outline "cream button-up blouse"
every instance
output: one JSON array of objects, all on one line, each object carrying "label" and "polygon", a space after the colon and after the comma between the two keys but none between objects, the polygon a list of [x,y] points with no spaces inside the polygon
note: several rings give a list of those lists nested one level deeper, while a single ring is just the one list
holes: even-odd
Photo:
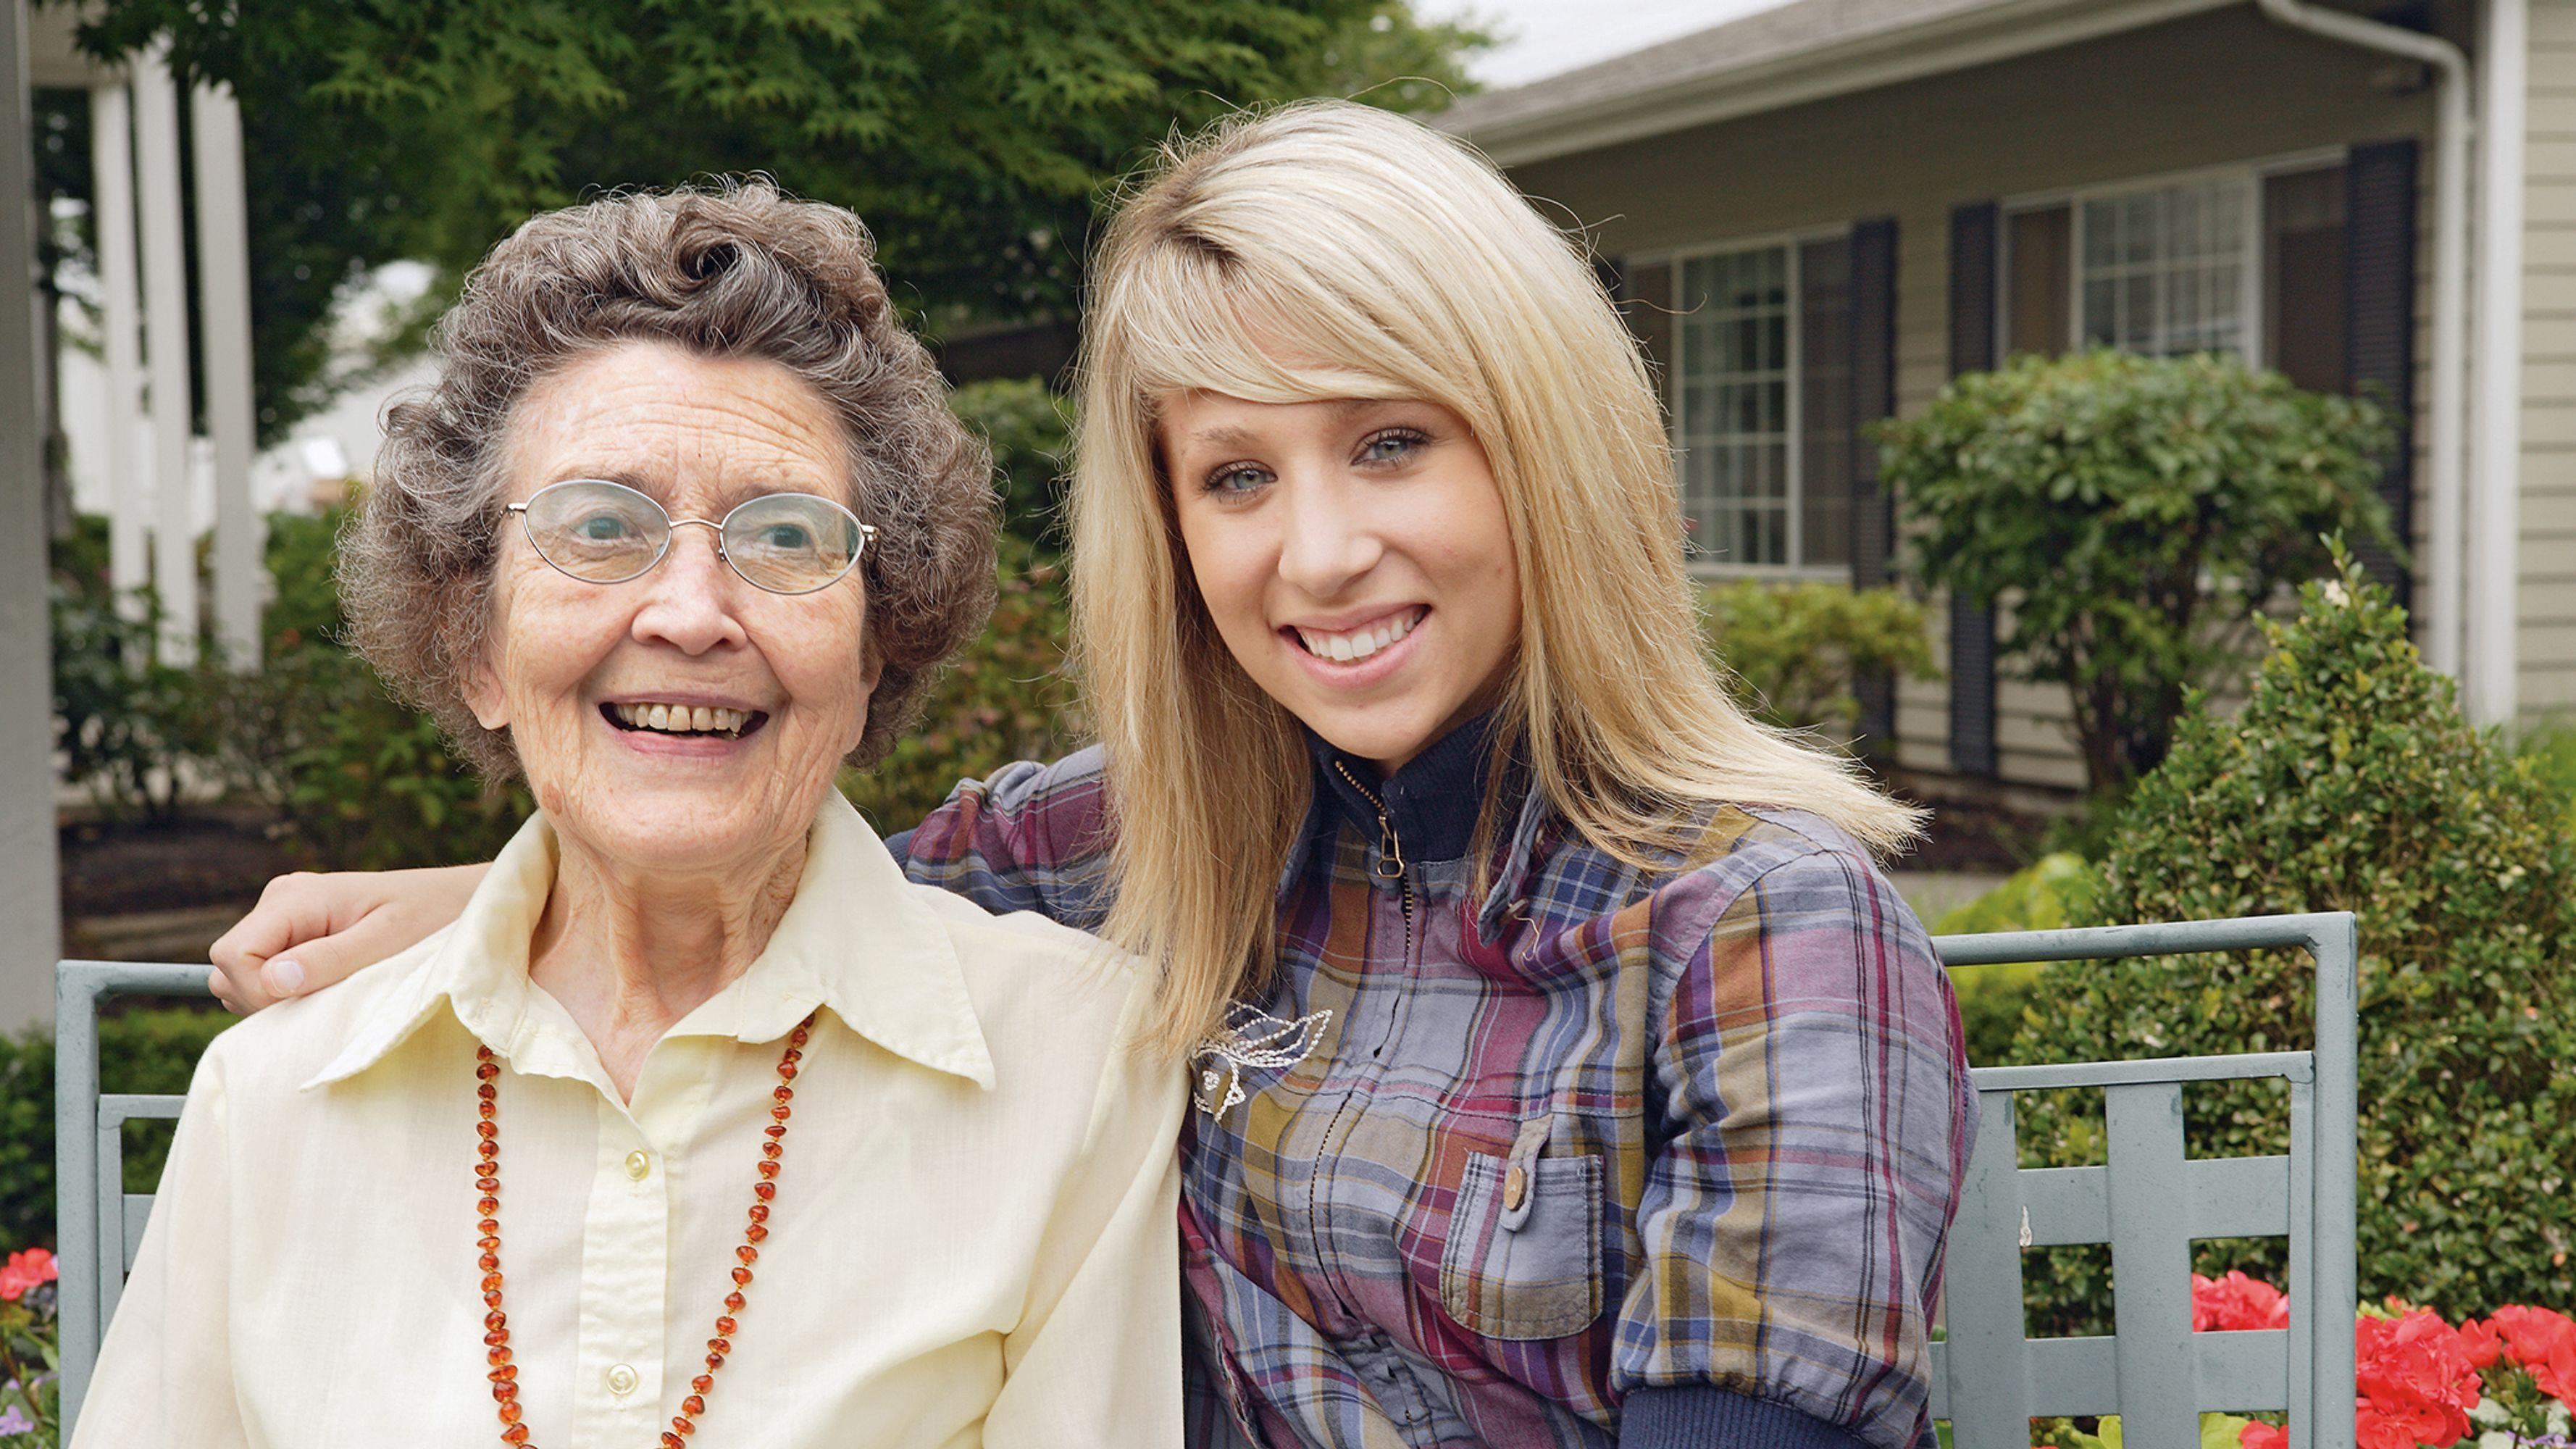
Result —
[{"label": "cream button-up blouse", "polygon": [[1174,1143],[1183,1108],[1182,1078],[1123,1049],[1153,990],[1148,974],[1081,934],[1028,915],[995,917],[933,888],[910,885],[875,835],[836,793],[818,815],[797,896],[755,963],[656,1043],[622,1103],[582,1031],[528,976],[528,946],[555,872],[556,840],[541,816],[512,840],[454,926],[336,988],[262,1012],[218,1037],[197,1072],[149,1226],[78,1421],[75,1449],[497,1445],[476,1247],[476,1043],[498,1054],[501,1272],[530,1445],[546,1449],[652,1449],[700,1372],[741,1241],[785,1035],[820,1007],[796,1085],[769,1233],[692,1447],[1178,1446],[1181,1392]]}]

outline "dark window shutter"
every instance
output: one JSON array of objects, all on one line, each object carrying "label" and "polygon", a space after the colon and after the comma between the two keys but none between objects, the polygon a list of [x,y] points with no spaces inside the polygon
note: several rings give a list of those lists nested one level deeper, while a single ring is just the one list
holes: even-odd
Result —
[{"label": "dark window shutter", "polygon": [[1950,325],[1949,370],[1952,375],[1991,370],[1998,364],[1998,299],[2000,207],[1992,201],[1955,207],[1951,218]]},{"label": "dark window shutter", "polygon": [[[1896,223],[1892,217],[1857,221],[1851,229],[1849,302],[1851,333],[1849,364],[1851,392],[1850,545],[1852,580],[1856,589],[1887,583],[1893,536],[1893,502],[1880,483],[1877,443],[1865,433],[1868,426],[1895,413]],[[1858,726],[1865,751],[1892,756],[1895,736],[1895,693],[1893,676],[1883,671],[1854,680],[1854,693],[1861,706]]]},{"label": "dark window shutter", "polygon": [[[1995,623],[1991,601],[1953,596],[1950,602],[1949,731],[1952,766],[1962,774],[1992,778],[1999,768],[1996,732]],[[2000,209],[1994,202],[1958,206],[1952,211],[1950,235],[1950,368],[1952,375],[1989,370],[1998,365],[1998,244]]]},{"label": "dark window shutter", "polygon": [[[2413,485],[2411,429],[2413,411],[2418,147],[2413,138],[2352,147],[2346,166],[2345,302],[2347,375],[2354,392],[2372,394],[2391,414],[2396,440],[2382,467],[2379,488],[2397,538],[2411,543]],[[2411,575],[2389,551],[2374,544],[2354,550],[2372,577],[2389,585],[2400,604],[2411,608]]]}]

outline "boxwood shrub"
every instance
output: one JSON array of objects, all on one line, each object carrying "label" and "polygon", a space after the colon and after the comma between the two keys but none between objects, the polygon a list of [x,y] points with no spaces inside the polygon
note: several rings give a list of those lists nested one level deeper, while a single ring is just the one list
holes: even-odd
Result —
[{"label": "boxwood shrub", "polygon": [[[2349,909],[2361,928],[2359,1271],[2365,1301],[2391,1293],[2459,1315],[2502,1304],[2576,1302],[2576,1070],[2576,855],[2551,794],[2495,734],[2470,728],[2455,706],[2452,683],[2421,664],[2391,597],[2338,554],[2339,576],[2303,587],[2300,617],[2265,627],[2269,644],[2240,715],[2224,720],[2195,705],[2164,764],[2138,784],[2082,909],[2103,924]],[[2046,1009],[2026,1020],[2012,1048],[2019,1062],[2296,1049],[2311,1044],[2312,968],[2304,954],[2279,952],[2061,965],[2048,972]],[[2286,1110],[2277,1087],[2246,1084],[2186,1096],[2193,1156],[2287,1151]],[[2090,1108],[2035,1102],[2022,1136],[2026,1163],[2097,1161],[2098,1095]],[[2099,1256],[2062,1256],[2044,1317],[2080,1322],[2098,1297]],[[2204,1269],[2280,1270],[2280,1241],[2205,1245]]]}]

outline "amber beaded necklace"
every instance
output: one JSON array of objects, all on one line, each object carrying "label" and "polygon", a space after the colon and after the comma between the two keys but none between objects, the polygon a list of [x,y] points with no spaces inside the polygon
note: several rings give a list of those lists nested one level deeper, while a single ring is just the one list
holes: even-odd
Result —
[{"label": "amber beaded necklace", "polygon": [[[777,1069],[780,1083],[773,1091],[772,1123],[763,1129],[765,1136],[742,1245],[734,1249],[739,1262],[731,1271],[735,1289],[727,1294],[705,1357],[706,1371],[691,1380],[691,1391],[659,1441],[663,1449],[681,1449],[704,1408],[715,1375],[727,1358],[761,1243],[765,1238],[794,1091],[793,1082],[815,1017],[810,1013],[790,1034]],[[532,1449],[518,1398],[516,1365],[512,1362],[500,1264],[499,1191],[495,1080],[501,1069],[490,1048],[477,1045],[480,1148],[476,1179],[482,1296],[487,1307],[485,1342],[503,1442],[519,1449]]]}]

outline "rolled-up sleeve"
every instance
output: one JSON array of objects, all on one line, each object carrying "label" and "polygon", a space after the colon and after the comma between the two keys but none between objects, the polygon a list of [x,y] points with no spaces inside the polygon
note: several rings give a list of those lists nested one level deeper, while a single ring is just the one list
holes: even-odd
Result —
[{"label": "rolled-up sleeve", "polygon": [[134,1268],[126,1281],[76,1423],[71,1449],[120,1449],[124,1446],[164,1445],[219,1449],[248,1443],[233,1386],[230,1247],[232,1221],[226,1098],[218,1053],[208,1055],[192,1083]]},{"label": "rolled-up sleeve", "polygon": [[1637,1217],[1646,1264],[1624,1299],[1614,1352],[1614,1383],[1623,1393],[1707,1387],[1788,1409],[1882,1449],[1909,1449],[1923,1431],[1928,1402],[1928,1321],[1975,1121],[1955,1001],[1920,923],[1875,869],[1837,851],[1813,851],[1772,864],[1722,906],[1691,959],[1678,962],[1662,1015],[1651,1093],[1670,1134],[1650,1163]]},{"label": "rolled-up sleeve", "polygon": [[985,778],[961,780],[945,802],[912,829],[890,837],[886,843],[913,882],[939,887],[995,913],[1030,911],[1081,930],[1097,930],[1107,914],[1109,894],[1104,885],[1108,850],[1100,749],[1095,746],[1048,765],[1018,761]]},{"label": "rolled-up sleeve", "polygon": [[1180,1446],[1182,1377],[1177,1216],[1181,1179],[1175,1145],[1185,1103],[1184,1079],[1171,1063],[1125,1049],[1152,999],[1152,978],[1140,968],[1117,1037],[1099,1077],[1081,1161],[1062,1192],[1040,1247],[1023,1319],[1005,1341],[1005,1382],[985,1422],[982,1441],[991,1449],[1033,1449],[1096,1444],[1171,1449]]}]

